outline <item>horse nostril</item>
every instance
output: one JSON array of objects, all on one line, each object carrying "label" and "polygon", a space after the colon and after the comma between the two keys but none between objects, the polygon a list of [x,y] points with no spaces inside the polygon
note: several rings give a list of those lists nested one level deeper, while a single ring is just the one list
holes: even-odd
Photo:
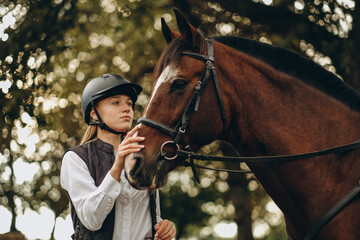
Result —
[{"label": "horse nostril", "polygon": [[131,171],[130,170],[130,174],[131,176],[135,176],[136,175],[138,171],[140,171],[141,168],[140,167],[142,161],[142,157],[140,155],[134,154],[134,157],[135,163]]}]

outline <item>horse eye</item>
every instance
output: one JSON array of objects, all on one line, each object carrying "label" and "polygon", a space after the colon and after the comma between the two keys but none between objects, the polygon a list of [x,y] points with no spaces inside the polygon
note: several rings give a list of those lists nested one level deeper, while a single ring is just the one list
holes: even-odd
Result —
[{"label": "horse eye", "polygon": [[183,79],[175,79],[172,83],[170,89],[171,87],[171,91],[180,90],[186,89],[184,88],[186,87],[188,83]]}]

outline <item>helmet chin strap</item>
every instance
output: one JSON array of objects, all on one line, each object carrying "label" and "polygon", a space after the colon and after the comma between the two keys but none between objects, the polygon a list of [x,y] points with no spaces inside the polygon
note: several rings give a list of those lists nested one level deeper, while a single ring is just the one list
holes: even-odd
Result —
[{"label": "helmet chin strap", "polygon": [[125,132],[120,132],[113,129],[112,129],[105,124],[102,119],[95,106],[93,102],[91,102],[92,106],[93,107],[96,114],[98,118],[98,122],[90,122],[89,125],[99,125],[99,127],[103,130],[105,130],[112,133],[118,135],[127,133]]}]

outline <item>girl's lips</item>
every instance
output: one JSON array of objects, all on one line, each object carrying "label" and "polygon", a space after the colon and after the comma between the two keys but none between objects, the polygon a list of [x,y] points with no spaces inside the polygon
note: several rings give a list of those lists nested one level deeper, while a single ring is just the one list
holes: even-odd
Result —
[{"label": "girl's lips", "polygon": [[129,116],[124,116],[122,117],[120,117],[122,118],[120,119],[131,120],[131,117]]}]

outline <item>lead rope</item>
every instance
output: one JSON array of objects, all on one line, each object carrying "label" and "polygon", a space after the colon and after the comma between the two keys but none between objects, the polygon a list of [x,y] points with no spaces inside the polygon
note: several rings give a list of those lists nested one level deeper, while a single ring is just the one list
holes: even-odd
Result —
[{"label": "lead rope", "polygon": [[157,224],[156,213],[156,190],[148,190],[149,198],[149,205],[151,218],[152,226],[152,233],[153,239],[154,239],[156,231],[155,230],[155,225]]}]

